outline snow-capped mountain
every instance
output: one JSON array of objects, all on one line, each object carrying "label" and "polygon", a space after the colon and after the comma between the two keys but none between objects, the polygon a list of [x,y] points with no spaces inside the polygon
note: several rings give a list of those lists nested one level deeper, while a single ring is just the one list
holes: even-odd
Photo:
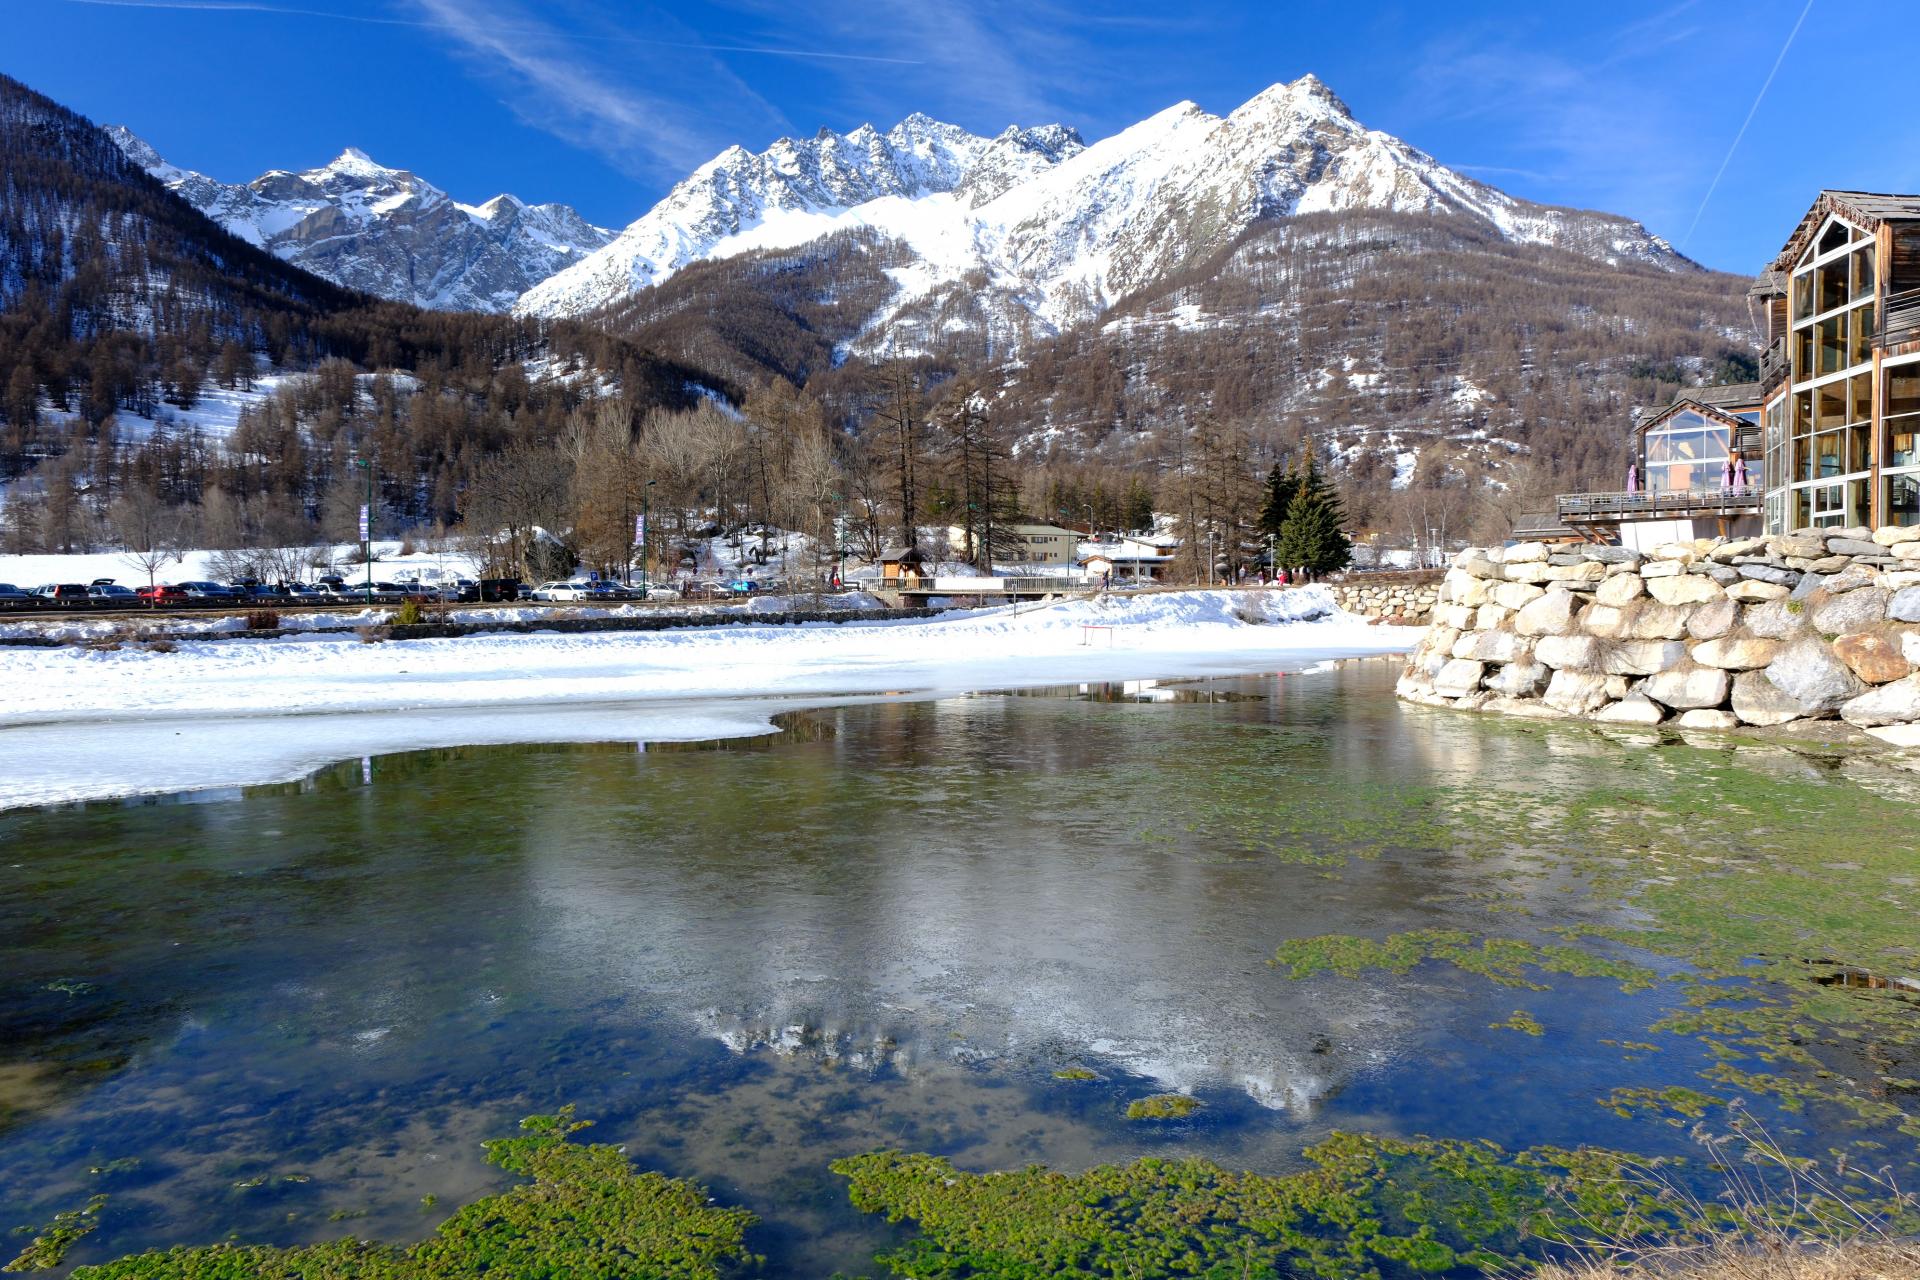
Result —
[{"label": "snow-capped mountain", "polygon": [[1556,246],[1605,262],[1633,261],[1693,269],[1671,246],[1630,219],[1521,201],[1452,170],[1395,137],[1363,127],[1324,83],[1310,75],[1268,89],[1223,118],[1184,102],[1088,147],[1068,128],[1011,129],[990,140],[916,114],[883,135],[870,127],[800,141],[785,138],[758,156],[733,147],[698,170],[604,248],[529,290],[514,310],[544,316],[579,315],[608,306],[696,261],[757,250],[798,246],[835,232],[868,229],[905,247],[908,265],[891,268],[896,294],[870,326],[877,340],[897,317],[951,315],[956,306],[1005,317],[1019,311],[1025,332],[1045,334],[1097,315],[1129,293],[1218,249],[1258,220],[1352,209],[1466,218],[1513,242]]},{"label": "snow-capped mountain", "polygon": [[462,204],[411,172],[384,167],[351,147],[327,165],[297,173],[275,170],[244,184],[227,184],[168,163],[151,146],[121,126],[105,130],[129,158],[230,231],[326,279],[382,297],[439,309],[504,311],[531,286],[580,261],[612,240],[613,232],[591,225],[563,204],[528,205],[510,195],[499,195],[481,205]]}]

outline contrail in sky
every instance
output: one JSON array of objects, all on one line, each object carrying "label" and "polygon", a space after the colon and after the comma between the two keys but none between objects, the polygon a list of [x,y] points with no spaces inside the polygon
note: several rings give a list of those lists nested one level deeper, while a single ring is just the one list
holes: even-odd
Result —
[{"label": "contrail in sky", "polygon": [[1686,247],[1729,164],[1776,76],[1790,48],[1813,6],[1815,0],[1806,0],[1806,4],[1789,34],[1712,181],[1680,243],[1682,250]]},{"label": "contrail in sky", "polygon": [[[70,4],[143,9],[244,13],[307,17],[360,24],[445,30],[445,23],[335,12],[238,0],[64,0]],[[665,41],[625,35],[596,35],[587,39],[596,44],[620,43],[695,50],[795,58],[913,66],[922,65],[921,60],[790,48]],[[495,34],[552,36],[558,34],[546,29],[498,27]]]}]

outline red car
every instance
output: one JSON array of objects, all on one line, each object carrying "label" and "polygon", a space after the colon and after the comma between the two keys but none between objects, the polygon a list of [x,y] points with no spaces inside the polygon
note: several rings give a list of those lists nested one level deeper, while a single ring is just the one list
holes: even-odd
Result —
[{"label": "red car", "polygon": [[166,584],[139,588],[135,594],[140,601],[155,604],[181,603],[187,598],[184,590],[177,586]]}]

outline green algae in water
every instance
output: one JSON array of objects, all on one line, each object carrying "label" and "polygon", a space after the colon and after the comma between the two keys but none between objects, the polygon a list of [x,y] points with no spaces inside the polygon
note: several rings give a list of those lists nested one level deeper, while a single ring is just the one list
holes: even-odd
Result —
[{"label": "green algae in water", "polygon": [[1054,1079],[1065,1082],[1086,1082],[1095,1081],[1100,1078],[1097,1073],[1084,1067],[1074,1066],[1053,1071],[1052,1075]]},{"label": "green algae in water", "polygon": [[1669,1199],[1632,1173],[1659,1167],[1616,1152],[1541,1147],[1510,1154],[1489,1143],[1391,1139],[1339,1133],[1305,1152],[1313,1167],[1290,1176],[1235,1173],[1202,1159],[1147,1159],[1070,1174],[1034,1167],[1014,1172],[968,1174],[941,1157],[884,1151],[836,1161],[855,1207],[918,1227],[918,1235],[877,1260],[898,1277],[1176,1277],[1311,1276],[1329,1280],[1378,1280],[1382,1266],[1436,1274],[1462,1267],[1499,1268],[1546,1243],[1567,1243],[1599,1232],[1614,1238],[1685,1239],[1709,1227],[1719,1210],[1681,1197]]},{"label": "green algae in water", "polygon": [[1544,1036],[1545,1028],[1534,1016],[1524,1010],[1515,1010],[1507,1019],[1489,1024],[1489,1030],[1510,1030],[1537,1037]]},{"label": "green algae in water", "polygon": [[1162,1094],[1135,1100],[1129,1104],[1126,1110],[1126,1118],[1130,1120],[1157,1120],[1182,1119],[1191,1115],[1202,1106],[1199,1100],[1187,1094]]},{"label": "green algae in water", "polygon": [[105,1194],[95,1194],[81,1209],[61,1211],[44,1227],[21,1253],[0,1270],[7,1272],[24,1272],[54,1269],[63,1262],[66,1254],[73,1245],[98,1227],[100,1214],[109,1199]]},{"label": "green algae in water", "polygon": [[[569,1142],[570,1135],[584,1127],[568,1107],[556,1115],[529,1117],[522,1136],[485,1143],[489,1162],[530,1180],[498,1196],[487,1197],[458,1210],[430,1239],[405,1249],[353,1239],[291,1247],[220,1244],[142,1253],[100,1265],[76,1267],[72,1280],[438,1280],[485,1275],[603,1280],[635,1276],[672,1280],[713,1280],[757,1261],[744,1244],[745,1233],[758,1219],[745,1209],[717,1207],[697,1184],[636,1171],[618,1146]],[[104,1197],[95,1197],[88,1207],[55,1221],[63,1236],[50,1246],[44,1235],[6,1269],[20,1271],[56,1266],[73,1240],[93,1229]]]}]

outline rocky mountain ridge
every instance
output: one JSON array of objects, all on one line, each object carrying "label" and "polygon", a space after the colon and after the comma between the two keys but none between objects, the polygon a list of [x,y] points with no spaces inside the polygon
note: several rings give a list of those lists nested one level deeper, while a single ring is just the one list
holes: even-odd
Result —
[{"label": "rocky mountain ridge", "polygon": [[991,140],[915,115],[883,135],[868,127],[802,141],[785,138],[758,156],[736,146],[710,161],[603,249],[530,290],[515,307],[522,315],[581,315],[607,307],[699,260],[805,245],[837,233],[868,229],[905,247],[910,261],[894,269],[895,295],[873,318],[859,354],[902,354],[928,349],[925,334],[893,332],[895,316],[951,310],[959,302],[1000,328],[1016,343],[1097,317],[1122,298],[1216,251],[1258,222],[1310,213],[1362,210],[1457,217],[1515,243],[1554,246],[1606,263],[1643,263],[1677,271],[1697,269],[1660,238],[1625,217],[1530,204],[1463,175],[1390,135],[1365,128],[1322,81],[1310,75],[1265,91],[1222,118],[1185,101],[1089,147],[1063,126],[1010,130]]},{"label": "rocky mountain ridge", "polygon": [[245,184],[230,184],[168,163],[153,147],[121,125],[105,131],[135,163],[234,234],[324,278],[370,294],[435,309],[505,312],[525,290],[608,244],[614,233],[590,224],[568,205],[530,205],[506,193],[478,205],[463,204],[412,172],[385,167],[351,146],[328,164],[299,172],[273,170]]}]

